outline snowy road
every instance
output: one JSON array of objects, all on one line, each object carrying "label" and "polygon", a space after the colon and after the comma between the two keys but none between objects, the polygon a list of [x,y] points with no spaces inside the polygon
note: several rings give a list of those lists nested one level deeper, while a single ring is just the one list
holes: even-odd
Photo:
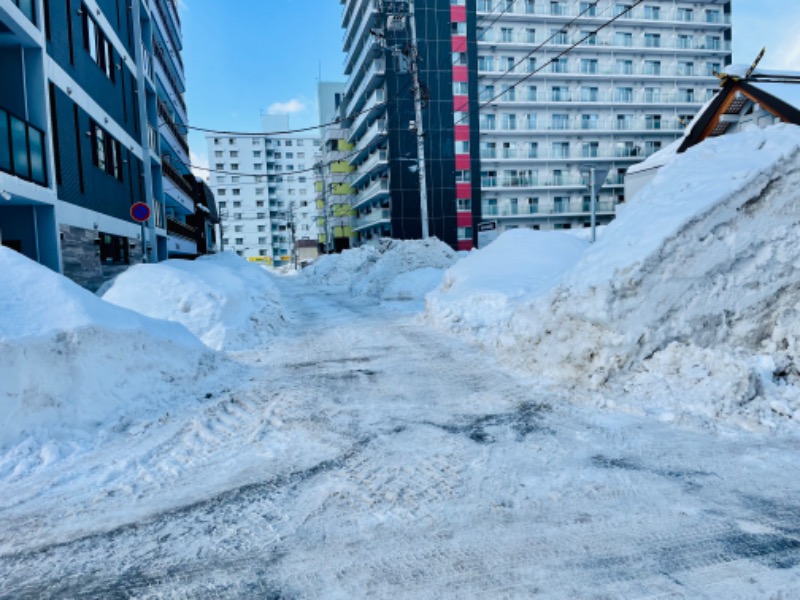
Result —
[{"label": "snowy road", "polygon": [[408,311],[305,288],[295,279],[280,283],[293,323],[269,348],[235,354],[237,381],[220,382],[192,411],[149,424],[133,424],[87,447],[64,441],[43,448],[22,445],[0,458],[0,598],[228,598],[401,598],[800,598],[800,441],[739,432],[713,433],[686,430],[646,419],[567,404],[558,393],[500,370],[486,354],[422,327]]}]

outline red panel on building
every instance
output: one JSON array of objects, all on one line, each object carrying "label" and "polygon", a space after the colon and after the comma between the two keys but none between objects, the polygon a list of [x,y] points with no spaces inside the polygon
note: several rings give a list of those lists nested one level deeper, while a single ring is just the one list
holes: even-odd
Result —
[{"label": "red panel on building", "polygon": [[457,154],[455,157],[455,165],[457,170],[470,170],[470,156],[467,154]]},{"label": "red panel on building", "polygon": [[453,52],[467,52],[467,40],[465,36],[452,36],[452,48]]},{"label": "red panel on building", "polygon": [[465,65],[453,65],[453,81],[462,82],[466,82],[469,80],[468,67]]},{"label": "red panel on building", "polygon": [[473,245],[471,240],[459,240],[458,243],[458,250],[461,251],[468,251],[473,249]]},{"label": "red panel on building", "polygon": [[470,183],[456,183],[456,197],[460,199],[472,199],[472,188]]},{"label": "red panel on building", "polygon": [[451,6],[451,20],[454,22],[466,22],[467,19],[466,6]]},{"label": "red panel on building", "polygon": [[457,227],[472,227],[472,214],[469,212],[457,212]]},{"label": "red panel on building", "polygon": [[[454,130],[455,141],[470,141],[470,129],[469,125],[455,125]],[[463,103],[465,106],[464,110],[466,110],[466,103],[467,105],[466,98]],[[456,108],[460,105],[456,104]]]}]

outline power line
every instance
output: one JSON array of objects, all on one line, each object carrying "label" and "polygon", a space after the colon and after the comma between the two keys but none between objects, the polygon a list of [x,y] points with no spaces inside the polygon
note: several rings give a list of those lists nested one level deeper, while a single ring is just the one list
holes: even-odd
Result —
[{"label": "power line", "polygon": [[[518,81],[511,85],[509,89],[515,88],[522,83],[540,72],[545,68],[573,50],[578,46],[621,18],[646,0],[636,0],[633,4],[627,7],[622,11],[565,49],[554,56],[540,67],[527,74]],[[507,93],[507,90],[503,90],[486,101],[478,105],[478,110],[485,107]],[[462,123],[469,117],[466,115],[454,123],[455,126]],[[461,112],[464,108],[468,108],[469,104],[465,103],[454,112]],[[496,81],[510,74],[510,70],[505,74],[500,76]]]},{"label": "power line", "polygon": [[565,31],[575,23],[580,18],[598,4],[598,0],[591,3],[581,12],[563,27],[557,30],[548,38],[530,51],[512,66],[504,73],[495,78],[489,85],[493,85],[498,82],[501,78],[513,72],[515,68],[522,64],[527,59],[540,50],[561,33]]}]

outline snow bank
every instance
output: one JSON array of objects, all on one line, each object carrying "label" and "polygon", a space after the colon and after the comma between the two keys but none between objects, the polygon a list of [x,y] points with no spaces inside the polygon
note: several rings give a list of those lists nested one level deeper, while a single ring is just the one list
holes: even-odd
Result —
[{"label": "snow bank", "polygon": [[345,288],[357,296],[373,296],[388,299],[420,299],[439,284],[444,269],[450,267],[458,258],[456,252],[439,240],[433,238],[424,241],[418,240],[403,241],[387,239],[381,240],[376,246],[367,246],[345,251],[340,254],[323,256],[302,272],[309,283],[316,285]]},{"label": "snow bank", "polygon": [[[512,315],[478,337],[484,344],[500,347],[509,359],[562,384],[625,392],[614,401],[656,406],[663,415],[675,411],[772,423],[774,418],[800,418],[800,388],[794,387],[800,378],[800,249],[796,239],[800,218],[800,127],[782,125],[711,139],[672,159],[603,234],[547,294],[537,285],[511,309]],[[465,325],[443,317],[437,305],[446,300],[448,290],[442,289],[429,301],[428,317],[449,329],[463,329]],[[473,316],[461,311],[474,333],[486,315]],[[497,261],[498,268],[514,256],[510,248]],[[487,280],[487,289],[498,285]]]},{"label": "snow bank", "polygon": [[427,312],[434,320],[451,330],[477,336],[484,342],[495,345],[484,336],[505,335],[504,329],[510,327],[518,304],[522,301],[548,292],[577,261],[589,243],[578,236],[560,232],[543,232],[525,229],[516,229],[505,232],[486,248],[472,253],[446,271],[441,287],[427,296]]},{"label": "snow bank", "polygon": [[0,246],[0,445],[37,430],[91,429],[119,417],[172,409],[178,398],[187,396],[206,372],[214,368],[215,358],[192,334],[179,324],[157,321],[107,303],[65,278],[13,251]]},{"label": "snow bank", "polygon": [[231,253],[224,253],[200,258],[195,261],[171,260],[162,263],[137,265],[118,276],[102,296],[104,300],[154,318],[181,323],[209,347],[216,350],[238,350],[266,343],[284,323],[284,315],[279,293],[270,275],[263,269]]}]

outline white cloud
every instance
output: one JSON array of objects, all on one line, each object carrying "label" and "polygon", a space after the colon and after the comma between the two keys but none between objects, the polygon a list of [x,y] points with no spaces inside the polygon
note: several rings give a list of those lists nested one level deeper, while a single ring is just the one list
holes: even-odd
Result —
[{"label": "white cloud", "polygon": [[307,107],[305,103],[298,99],[292,99],[286,102],[277,102],[268,107],[267,111],[269,115],[284,114],[292,114],[305,111]]},{"label": "white cloud", "polygon": [[204,155],[199,155],[190,149],[190,154],[191,170],[194,175],[204,181],[208,181],[210,176],[209,171],[206,170],[209,166],[208,156]]}]

